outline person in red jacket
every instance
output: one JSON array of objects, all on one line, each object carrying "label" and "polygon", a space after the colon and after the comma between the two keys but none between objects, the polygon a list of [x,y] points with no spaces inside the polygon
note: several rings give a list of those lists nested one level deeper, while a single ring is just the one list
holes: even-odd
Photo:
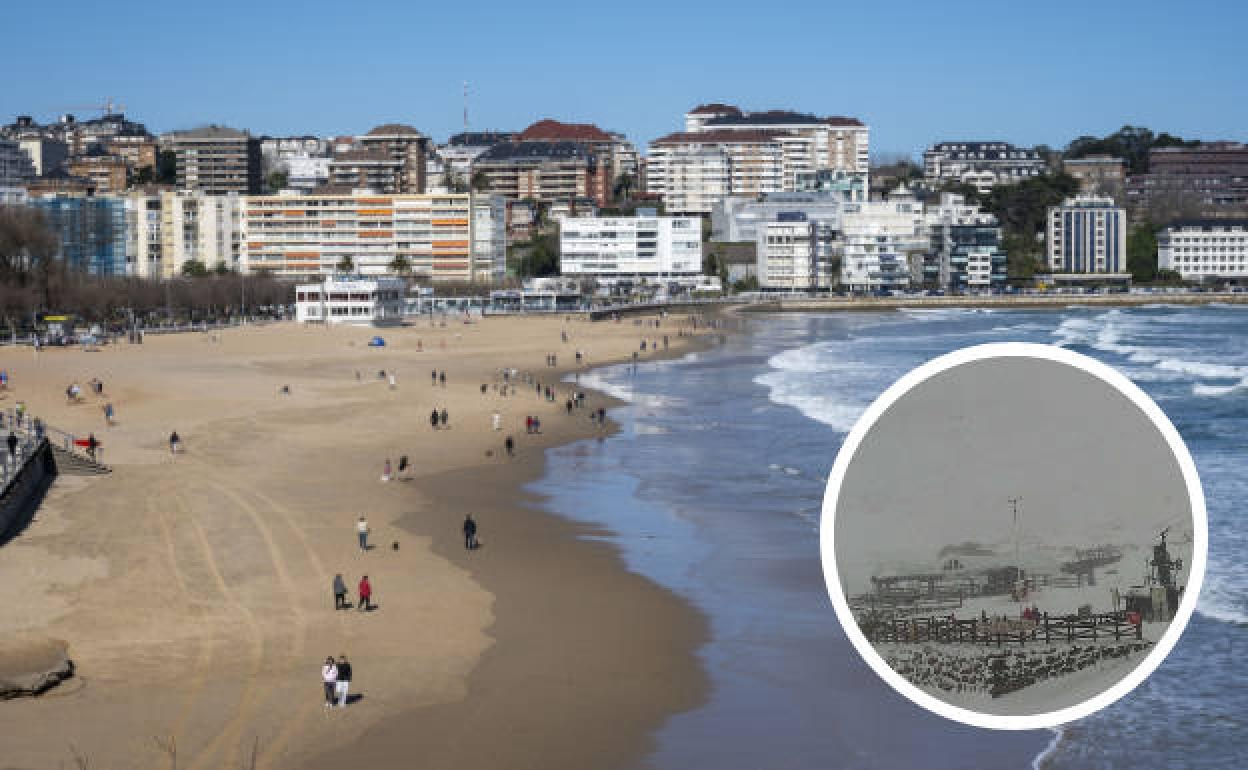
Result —
[{"label": "person in red jacket", "polygon": [[364,575],[360,581],[358,586],[359,600],[357,607],[359,609],[371,611],[373,608],[371,604],[371,599],[372,589],[367,575]]}]

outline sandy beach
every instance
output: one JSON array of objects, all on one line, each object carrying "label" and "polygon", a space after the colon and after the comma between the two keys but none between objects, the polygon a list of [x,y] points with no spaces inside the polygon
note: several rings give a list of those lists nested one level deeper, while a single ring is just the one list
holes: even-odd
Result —
[{"label": "sandy beach", "polygon": [[[659,328],[555,318],[510,318],[385,330],[386,348],[366,347],[375,330],[277,325],[162,337],[92,352],[73,349],[0,351],[12,382],[0,409],[20,401],[54,427],[101,439],[109,476],[58,478],[32,526],[0,551],[0,625],[11,638],[67,641],[77,676],[39,698],[0,702],[0,755],[4,768],[55,768],[87,756],[92,767],[170,767],[173,744],[180,768],[365,766],[614,767],[636,759],[665,717],[698,704],[707,686],[694,653],[706,634],[703,619],[684,601],[625,569],[611,546],[579,539],[586,529],[542,512],[520,489],[541,473],[544,448],[604,432],[588,415],[608,401],[590,392],[586,407],[567,415],[560,376],[583,350],[585,367],[631,358],[641,338],[670,338],[672,355],[694,339],[677,336],[677,318]],[[349,655],[355,670],[350,707],[323,709],[318,664],[330,655]],[[335,610],[330,582],[340,571],[352,591],[365,573],[374,585],[375,611]],[[523,382],[506,398],[495,387],[505,366],[557,387],[558,398],[548,402]],[[102,379],[105,395],[69,405],[64,388]],[[468,512],[480,522],[480,550],[465,551],[459,526]],[[381,482],[384,461],[405,455],[413,464],[402,479]],[[353,525],[361,514],[369,520],[373,550],[359,550]],[[431,429],[429,412],[446,408],[450,428]],[[166,439],[176,429],[186,451],[171,456]],[[526,415],[541,418],[541,435],[526,434]],[[446,371],[447,385],[431,385],[430,370]],[[105,426],[105,403],[116,409],[116,426]],[[516,439],[513,459],[502,450],[506,434]]]}]

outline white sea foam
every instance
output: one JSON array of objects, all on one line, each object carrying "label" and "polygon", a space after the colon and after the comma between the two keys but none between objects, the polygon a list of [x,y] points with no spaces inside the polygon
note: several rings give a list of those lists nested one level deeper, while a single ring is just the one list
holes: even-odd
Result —
[{"label": "white sea foam", "polygon": [[[587,388],[594,389],[625,402],[651,409],[670,409],[679,407],[684,405],[684,401],[678,397],[656,394],[637,392],[630,384],[609,379],[609,376],[598,372],[589,372],[580,376],[579,384]],[[605,371],[616,373],[617,378],[623,370],[619,368],[613,368]]]},{"label": "white sea foam", "polygon": [[1032,770],[1044,770],[1045,764],[1054,754],[1060,745],[1065,733],[1065,727],[1059,726],[1051,729],[1053,736],[1049,743],[1032,761],[1031,766]]},{"label": "white sea foam", "polygon": [[1248,570],[1238,568],[1228,571],[1227,566],[1220,563],[1214,565],[1206,575],[1197,607],[1196,612],[1207,618],[1236,625],[1248,625],[1248,602],[1245,601],[1243,587],[1248,580]]}]

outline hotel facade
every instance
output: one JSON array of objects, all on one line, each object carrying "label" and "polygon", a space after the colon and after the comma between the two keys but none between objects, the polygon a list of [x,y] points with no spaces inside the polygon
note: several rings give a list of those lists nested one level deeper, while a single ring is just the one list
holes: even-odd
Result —
[{"label": "hotel facade", "polygon": [[1054,272],[1080,275],[1089,274],[1118,274],[1126,271],[1127,216],[1124,209],[1115,205],[1113,198],[1085,195],[1079,195],[1047,210],[1046,242],[1047,246],[1047,267]]},{"label": "hotel facade", "polygon": [[1201,219],[1176,221],[1157,233],[1159,269],[1176,270],[1184,280],[1201,281],[1232,279],[1241,282],[1248,278],[1248,219],[1229,219]]}]

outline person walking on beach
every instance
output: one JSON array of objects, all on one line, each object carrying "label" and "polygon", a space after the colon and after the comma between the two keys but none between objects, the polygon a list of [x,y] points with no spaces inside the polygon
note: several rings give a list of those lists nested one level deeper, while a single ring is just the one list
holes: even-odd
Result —
[{"label": "person walking on beach", "polygon": [[439,380],[441,387],[446,388],[446,372],[443,370],[439,375]]},{"label": "person walking on beach", "polygon": [[99,445],[99,442],[96,438],[93,433],[90,433],[87,442],[86,449],[88,455],[92,461],[96,460],[97,449]]},{"label": "person walking on beach", "polygon": [[390,390],[395,390],[397,386],[396,377],[392,371],[389,376],[389,386]]},{"label": "person walking on beach", "polygon": [[438,373],[436,369],[431,371],[431,385],[436,387],[438,377]]},{"label": "person walking on beach", "polygon": [[181,441],[178,432],[174,431],[170,433],[169,444],[171,454],[175,454],[179,452],[181,448]]},{"label": "person walking on beach", "polygon": [[11,430],[6,440],[10,461],[14,464],[16,464],[16,454],[18,442],[18,439],[15,433]]},{"label": "person walking on beach", "polygon": [[431,425],[434,430],[437,430],[439,427],[439,420],[440,416],[436,408],[431,411]]},{"label": "person walking on beach", "polygon": [[371,603],[372,588],[367,575],[364,575],[361,579],[358,586],[359,602],[357,606],[357,610],[371,611],[373,607]]},{"label": "person walking on beach", "polygon": [[103,409],[106,420],[106,424],[110,427],[114,424],[114,409],[113,404],[110,402],[105,405]]},{"label": "person walking on beach", "polygon": [[492,415],[492,430],[498,432],[501,428],[501,416],[499,412],[495,411]]},{"label": "person walking on beach", "polygon": [[407,469],[409,465],[409,460],[407,455],[402,455],[399,460],[398,471],[400,477]]},{"label": "person walking on beach", "polygon": [[337,673],[336,683],[337,705],[341,708],[345,708],[348,699],[350,683],[352,678],[352,667],[345,655],[340,655],[336,665]]},{"label": "person walking on beach", "polygon": [[444,407],[440,413],[440,417],[441,427],[444,429],[449,428],[449,417],[447,409]]},{"label": "person walking on beach", "polygon": [[504,447],[505,445],[505,450],[508,456],[513,456],[514,452],[514,441],[513,437],[509,435],[505,438]]},{"label": "person walking on beach", "polygon": [[381,478],[381,482],[387,482],[391,480],[392,474],[392,468],[390,458],[387,457],[384,464],[383,470],[383,474]]},{"label": "person walking on beach", "polygon": [[347,587],[341,573],[337,573],[333,580],[333,590],[335,601],[335,610],[348,609],[347,599]]},{"label": "person walking on beach", "polygon": [[358,519],[356,527],[359,545],[361,551],[365,553],[368,549],[367,541],[370,530],[366,519],[362,514]]},{"label": "person walking on beach", "polygon": [[465,540],[465,546],[466,550],[474,550],[477,546],[476,538],[477,528],[477,524],[469,513],[463,523],[462,528]]},{"label": "person walking on beach", "polygon": [[325,708],[333,708],[336,691],[336,683],[338,675],[337,667],[332,656],[327,656],[326,660],[322,667],[322,679],[324,688]]}]

